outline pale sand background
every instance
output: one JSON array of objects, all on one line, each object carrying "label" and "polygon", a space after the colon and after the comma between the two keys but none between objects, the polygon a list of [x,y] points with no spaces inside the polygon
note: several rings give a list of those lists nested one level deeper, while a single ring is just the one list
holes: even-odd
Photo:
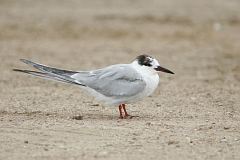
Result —
[{"label": "pale sand background", "polygon": [[[240,159],[240,0],[204,0],[198,1],[188,0],[148,1],[124,0],[119,1],[105,0],[84,1],[76,0],[50,0],[46,1],[24,0],[0,0],[0,101],[0,159],[15,159],[19,160],[36,159],[124,159],[168,159],[172,160],[201,159]],[[119,120],[117,108],[109,107],[99,104],[77,87],[35,78],[11,71],[12,68],[28,68],[17,59],[25,58],[56,67],[77,70],[93,69],[116,63],[128,63],[140,53],[148,53],[160,60],[162,65],[174,71],[176,75],[161,74],[161,83],[155,93],[141,102],[129,105],[128,109],[130,113],[140,117],[129,120]],[[72,116],[82,115],[84,120],[73,120]]]}]

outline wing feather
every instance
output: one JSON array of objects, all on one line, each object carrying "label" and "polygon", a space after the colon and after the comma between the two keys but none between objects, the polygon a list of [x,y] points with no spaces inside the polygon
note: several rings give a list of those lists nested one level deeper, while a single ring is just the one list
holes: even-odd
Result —
[{"label": "wing feather", "polygon": [[131,67],[131,66],[127,64],[125,65],[115,65],[107,67],[102,69],[89,72],[79,72],[75,74],[71,77],[77,80],[81,83],[108,97],[126,97],[133,96],[144,90],[146,84],[143,80],[140,74]]},{"label": "wing feather", "polygon": [[38,63],[33,62],[29,60],[23,59],[19,59],[23,62],[43,72],[32,71],[26,70],[14,69],[14,71],[17,71],[26,73],[31,74],[38,77],[49,79],[51,79],[68,83],[82,85],[80,86],[85,86],[74,79],[70,77],[73,75],[79,72],[64,70],[55,68],[46,66]]}]

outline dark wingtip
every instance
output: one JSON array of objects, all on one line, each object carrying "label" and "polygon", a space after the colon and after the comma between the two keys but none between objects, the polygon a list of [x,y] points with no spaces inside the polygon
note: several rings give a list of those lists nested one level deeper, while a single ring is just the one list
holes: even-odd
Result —
[{"label": "dark wingtip", "polygon": [[29,63],[29,60],[25,59],[20,59],[20,61],[22,61],[24,63]]},{"label": "dark wingtip", "polygon": [[21,71],[23,70],[17,69],[12,69],[12,71]]},{"label": "dark wingtip", "polygon": [[12,71],[19,72],[26,73],[30,72],[27,70],[15,69],[12,69]]}]

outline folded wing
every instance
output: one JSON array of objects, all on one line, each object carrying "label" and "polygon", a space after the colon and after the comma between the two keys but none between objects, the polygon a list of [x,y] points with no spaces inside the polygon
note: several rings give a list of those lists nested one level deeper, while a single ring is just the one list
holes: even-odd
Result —
[{"label": "folded wing", "polygon": [[146,83],[144,82],[142,78],[130,65],[126,64],[127,65],[115,65],[111,66],[101,69],[93,71],[85,72],[79,72],[71,76],[71,77],[75,79],[79,82],[87,86],[104,95],[108,97],[126,97],[133,96],[144,90],[145,86],[146,88]]}]

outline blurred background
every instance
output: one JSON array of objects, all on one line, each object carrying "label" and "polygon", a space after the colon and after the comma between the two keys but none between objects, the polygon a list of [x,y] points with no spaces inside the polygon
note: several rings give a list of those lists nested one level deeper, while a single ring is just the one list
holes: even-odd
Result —
[{"label": "blurred background", "polygon": [[2,62],[1,67],[2,72],[8,72],[4,68],[8,68],[18,65],[16,62],[19,58],[27,58],[54,65],[75,69],[84,69],[100,67],[110,64],[123,62],[127,63],[135,58],[139,54],[146,53],[156,57],[162,64],[173,69],[176,73],[183,74],[209,80],[214,79],[226,80],[229,75],[235,77],[239,82],[239,75],[235,72],[239,71],[239,47],[240,5],[239,0],[215,0],[211,1],[205,0],[199,2],[188,0],[183,0],[179,1],[173,0],[165,1],[161,0],[141,1],[130,0],[116,1],[105,0],[101,1],[61,0],[33,1],[34,0],[0,0],[0,44],[1,50],[0,54]]},{"label": "blurred background", "polygon": [[[102,133],[102,141],[93,136],[86,138],[86,141],[68,141],[78,139],[70,133],[65,133],[64,139],[59,132],[48,135],[52,137],[58,137],[67,141],[63,146],[73,147],[70,153],[60,149],[56,149],[56,155],[65,156],[77,156],[90,158],[101,151],[103,144],[107,142],[111,146],[104,146],[111,158],[111,152],[123,156],[117,148],[122,145],[128,144],[129,149],[125,153],[134,153],[136,159],[164,156],[173,159],[181,157],[185,159],[197,156],[201,159],[210,157],[232,159],[239,157],[239,140],[240,99],[240,0],[203,0],[199,1],[187,0],[117,0],[44,0],[40,1],[32,0],[0,0],[0,100],[0,116],[2,120],[1,125],[7,127],[11,126],[13,132],[17,127],[37,129],[48,126],[52,129],[62,128],[67,125],[84,130],[78,123],[64,118],[78,114],[85,114],[86,122],[81,126],[95,128],[94,132]],[[116,127],[117,110],[97,103],[77,88],[30,77],[17,73],[12,72],[12,68],[27,68],[18,59],[24,58],[55,67],[73,70],[87,70],[94,69],[117,63],[129,63],[138,55],[143,53],[151,55],[160,61],[161,65],[175,72],[175,76],[160,73],[161,81],[160,86],[152,97],[133,105],[128,109],[134,114],[141,115],[140,119],[131,123],[123,122],[122,130],[116,131],[108,128],[103,132],[101,127],[108,126]],[[6,140],[2,144],[10,144],[8,151],[2,149],[2,156],[6,158],[13,152],[16,157],[20,155],[27,156],[24,149],[14,150],[19,145],[12,141],[16,135],[10,135],[7,129],[2,129],[1,134]],[[24,136],[18,140],[22,142],[26,136],[31,138],[37,145],[46,141],[57,146],[63,143],[45,138],[39,139],[33,134],[24,131]],[[133,143],[129,143],[123,135],[135,131],[142,140],[139,145],[143,146],[142,152]],[[31,146],[37,156],[42,155],[41,147]],[[197,140],[193,143],[201,146],[189,146],[186,137]],[[108,137],[108,132],[117,135],[118,142]],[[80,151],[72,146],[78,145],[80,147],[86,144],[85,149]],[[204,132],[197,132],[200,124],[205,127]],[[228,140],[224,145],[218,143],[227,136]],[[185,146],[176,150],[168,145]],[[158,135],[154,134],[163,128],[165,132]],[[45,114],[56,116],[45,120]],[[89,147],[88,144],[94,139],[96,143]],[[145,123],[151,121],[150,126],[146,129]],[[165,149],[157,150],[166,144]],[[44,134],[48,134],[47,130],[43,130]],[[230,128],[227,132],[223,127]],[[150,140],[152,147],[148,146]],[[131,154],[125,157],[131,158]],[[115,121],[110,123],[109,119]],[[41,133],[36,135],[41,137]],[[146,132],[142,133],[143,128]],[[214,122],[215,126],[211,126]]]}]

